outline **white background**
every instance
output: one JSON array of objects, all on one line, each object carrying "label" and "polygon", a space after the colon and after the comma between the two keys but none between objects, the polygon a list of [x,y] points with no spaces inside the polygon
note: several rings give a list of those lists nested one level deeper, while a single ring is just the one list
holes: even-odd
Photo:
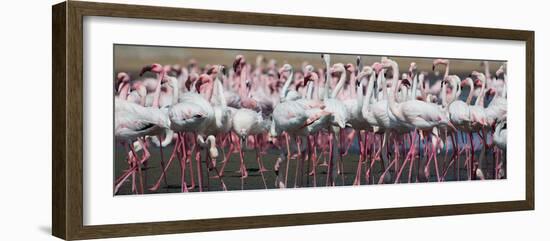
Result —
[{"label": "white background", "polygon": [[[550,20],[546,13],[547,7],[534,1],[523,1],[510,4],[504,2],[458,1],[449,2],[433,1],[422,3],[415,1],[392,1],[390,5],[377,6],[385,2],[365,3],[341,0],[324,4],[313,1],[272,1],[274,2],[235,1],[180,1],[174,4],[187,7],[341,17],[492,27],[536,30],[536,92],[538,107],[536,111],[537,126],[536,181],[536,211],[383,221],[263,229],[172,235],[167,235],[154,238],[161,240],[258,240],[281,240],[311,235],[306,239],[340,240],[344,237],[359,237],[373,239],[422,239],[426,240],[503,239],[524,239],[526,235],[548,237],[549,199],[550,191],[546,186],[550,178],[543,175],[550,165],[545,159],[545,136],[548,131],[544,120],[548,117],[544,105],[544,90],[550,86],[545,80],[545,68],[549,63],[544,54],[549,53],[550,31],[545,23]],[[3,128],[0,151],[3,170],[0,174],[0,182],[3,186],[0,204],[0,236],[7,240],[42,240],[55,239],[50,236],[51,204],[51,79],[51,37],[51,10],[50,5],[57,2],[47,1],[20,2],[3,3],[2,26],[3,34],[0,59],[3,70],[1,102],[4,108],[0,120]],[[131,239],[134,240],[151,240],[151,236]],[[34,141],[31,151],[28,143]],[[163,1],[167,4],[174,1]]]}]

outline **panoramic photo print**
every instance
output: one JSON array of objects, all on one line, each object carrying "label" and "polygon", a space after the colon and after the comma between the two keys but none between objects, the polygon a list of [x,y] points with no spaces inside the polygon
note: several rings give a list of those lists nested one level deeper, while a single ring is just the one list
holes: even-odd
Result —
[{"label": "panoramic photo print", "polygon": [[114,49],[114,71],[113,75],[114,117],[113,124],[114,152],[113,195],[303,188],[408,183],[437,183],[441,182],[506,179],[507,85],[506,61],[417,57],[269,51],[129,45],[116,45]]}]

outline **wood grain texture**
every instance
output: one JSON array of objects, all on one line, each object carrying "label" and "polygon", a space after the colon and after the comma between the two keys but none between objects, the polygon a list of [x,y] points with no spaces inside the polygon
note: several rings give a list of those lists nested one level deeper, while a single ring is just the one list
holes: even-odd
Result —
[{"label": "wood grain texture", "polygon": [[[530,31],[407,23],[268,14],[188,9],[131,5],[71,1],[53,6],[52,23],[53,28],[52,51],[52,101],[53,105],[52,136],[52,233],[56,236],[67,240],[191,232],[315,224],[391,219],[481,213],[528,210],[534,209],[534,32]],[[526,104],[526,200],[483,203],[395,208],[368,210],[358,210],[281,215],[209,219],[199,220],[89,226],[83,226],[83,20],[83,16],[100,16],[202,22],[290,27],[408,34],[513,40],[526,41]]]},{"label": "wood grain texture", "polygon": [[66,23],[65,19],[66,3],[62,3],[52,6],[52,104],[52,167],[52,234],[61,238],[66,238],[66,200],[67,196],[66,183],[66,160],[65,156],[66,146],[65,140],[66,128],[65,115],[66,117],[66,103],[65,98],[66,88],[65,84],[66,76],[65,68],[66,64]]}]

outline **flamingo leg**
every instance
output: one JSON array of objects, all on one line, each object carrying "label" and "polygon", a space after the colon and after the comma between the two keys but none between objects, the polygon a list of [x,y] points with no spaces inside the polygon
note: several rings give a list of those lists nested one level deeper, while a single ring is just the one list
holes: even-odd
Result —
[{"label": "flamingo leg", "polygon": [[470,147],[471,145],[469,164],[469,180],[475,179],[475,170],[474,166],[475,158],[474,160],[475,154],[475,149],[473,139],[473,134],[471,133],[469,133]]},{"label": "flamingo leg", "polygon": [[[191,186],[187,189],[192,190],[196,187],[195,181],[195,178],[193,170],[194,170],[193,165],[192,156],[194,152],[196,156],[197,155],[201,153],[197,151],[197,147],[196,138],[191,138],[191,139],[190,143],[187,139],[184,143],[187,144],[187,143],[191,144],[189,149],[185,144],[183,147],[187,154],[185,156],[184,163],[189,163],[189,171],[191,182]],[[188,138],[187,137],[184,133],[183,139],[184,139]]]},{"label": "flamingo leg", "polygon": [[235,150],[236,149],[235,144],[236,142],[235,137],[233,133],[229,133],[227,137],[226,137],[229,141],[229,148],[228,152],[224,155],[224,158],[220,172],[219,176],[223,176],[226,165],[230,159],[231,155]]},{"label": "flamingo leg", "polygon": [[285,136],[287,153],[286,164],[285,177],[285,181],[284,186],[287,187],[288,185],[288,174],[290,166],[289,165],[291,156],[290,147],[290,139],[289,134],[285,132]]},{"label": "flamingo leg", "polygon": [[[260,155],[261,149],[260,145],[257,145],[256,146],[256,159],[258,163],[259,167],[259,171],[262,178],[262,179],[265,189],[267,189],[267,186],[266,181],[264,175],[264,171],[262,171],[263,163],[262,165]],[[257,144],[259,143],[259,139],[258,136],[255,136],[256,142]]]},{"label": "flamingo leg", "polygon": [[[362,137],[361,139],[361,135],[360,131],[357,135],[358,143],[360,152],[359,157],[358,164],[356,170],[356,176],[354,180],[353,185],[360,185],[360,182],[362,170],[362,165],[364,157],[365,152],[363,146]],[[365,140],[366,142],[366,139]]]},{"label": "flamingo leg", "polygon": [[[185,135],[184,133],[180,133],[179,137],[181,141],[180,142],[181,149],[177,158],[179,159],[181,172],[180,178],[181,188],[181,192],[188,192],[189,190],[187,187],[187,183],[185,177],[187,162],[187,158],[191,155],[187,153]],[[192,178],[192,169],[189,170],[191,176]],[[194,187],[194,183],[192,186]],[[192,180],[193,182],[193,177]]]},{"label": "flamingo leg", "polygon": [[[388,168],[391,168],[389,167],[388,150],[388,146],[390,135],[389,131],[385,131],[384,136],[382,142],[381,148],[382,170],[386,171],[385,170]],[[389,182],[391,178],[391,175],[386,175],[385,180],[383,181]]]},{"label": "flamingo leg", "polygon": [[[458,166],[458,162],[456,156],[458,152],[456,148],[455,137],[455,133],[451,133],[450,137],[452,142],[453,153],[451,154],[451,158],[449,161],[449,162],[442,175],[443,180],[445,180],[448,172],[453,165]],[[446,148],[446,152],[445,155],[447,155],[448,148]],[[458,170],[455,170],[457,174],[456,176],[458,177]],[[449,147],[449,145],[445,145],[448,147]]]},{"label": "flamingo leg", "polygon": [[242,138],[241,138],[239,146],[240,167],[241,178],[241,190],[244,190],[244,181],[245,177],[246,169],[244,166],[244,162],[243,143],[244,145]]},{"label": "flamingo leg", "polygon": [[296,144],[297,148],[297,155],[298,153],[297,160],[297,164],[295,168],[295,169],[294,188],[298,187],[298,183],[299,175],[301,175],[303,163],[302,164],[303,158],[303,156],[301,150],[301,145],[300,140],[298,136],[296,136],[295,139]]},{"label": "flamingo leg", "polygon": [[166,170],[168,169],[175,157],[180,145],[181,145],[180,134],[178,133],[175,145],[171,155],[168,162],[166,166],[163,167],[163,172],[162,170],[161,176],[158,180],[153,187],[149,188],[150,191],[155,191],[159,189],[161,180],[166,179],[165,177],[166,175]]},{"label": "flamingo leg", "polygon": [[345,129],[338,129],[339,133],[338,132],[339,140],[336,141],[339,143],[339,159],[340,163],[339,168],[341,176],[342,184],[343,185],[345,185],[345,177],[344,162],[343,158],[345,146]]},{"label": "flamingo leg", "polygon": [[[161,143],[161,145],[159,145],[160,157],[160,163],[162,172],[164,172],[165,172],[165,166],[164,160],[163,147],[162,142],[163,144],[163,140],[161,135],[158,136],[158,137]],[[163,178],[165,185],[168,185],[165,173],[163,173]]]},{"label": "flamingo leg", "polygon": [[329,157],[328,168],[327,173],[326,186],[334,186],[333,173],[334,170],[333,169],[334,164],[333,157],[334,151],[333,138],[334,134],[333,131],[329,130]]},{"label": "flamingo leg", "polygon": [[[143,178],[142,171],[140,166],[140,162],[137,162],[136,160],[135,165],[137,166],[137,170],[139,175],[140,186],[141,194],[145,193],[144,192]],[[134,156],[137,158],[137,155],[132,144],[130,144],[130,148]]]},{"label": "flamingo leg", "polygon": [[406,166],[407,162],[410,162],[409,167],[409,183],[410,181],[410,174],[412,169],[412,165],[414,160],[415,150],[415,143],[416,135],[417,131],[415,129],[413,132],[413,135],[411,139],[411,142],[409,150],[401,166],[401,167],[396,175],[395,182],[393,183],[399,183],[400,181],[401,175]]}]

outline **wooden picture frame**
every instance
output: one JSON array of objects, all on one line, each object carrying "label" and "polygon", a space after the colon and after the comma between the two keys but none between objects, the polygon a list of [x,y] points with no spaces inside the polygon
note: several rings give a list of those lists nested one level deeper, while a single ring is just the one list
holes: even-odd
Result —
[{"label": "wooden picture frame", "polygon": [[[482,28],[393,22],[314,17],[236,12],[160,7],[71,1],[66,1],[53,6],[52,23],[52,100],[53,108],[52,119],[52,232],[54,236],[67,240],[178,233],[301,225],[392,219],[527,210],[534,210],[534,139],[534,38],[534,31]],[[83,16],[102,16],[124,18],[135,18],[201,22],[289,27],[408,34],[525,41],[526,63],[526,131],[526,151],[525,200],[482,203],[359,210],[297,214],[205,219],[197,220],[87,226],[83,224],[83,20]]]}]

